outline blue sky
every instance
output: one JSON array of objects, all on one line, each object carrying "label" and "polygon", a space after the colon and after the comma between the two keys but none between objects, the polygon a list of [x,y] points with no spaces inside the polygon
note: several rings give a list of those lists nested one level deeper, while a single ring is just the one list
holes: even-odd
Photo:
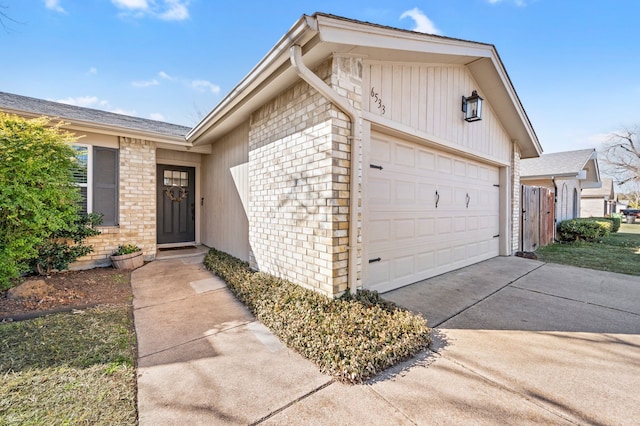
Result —
[{"label": "blue sky", "polygon": [[640,33],[637,20],[640,15],[640,2],[636,0],[592,1],[556,0],[385,0],[294,1],[238,0],[232,2],[211,0],[0,0],[4,29],[0,27],[0,91],[13,93],[192,126],[228,93],[271,48],[301,15],[318,11],[394,27],[495,44],[545,151],[552,152],[597,147],[610,132],[640,124],[640,116],[635,108],[640,96]]}]

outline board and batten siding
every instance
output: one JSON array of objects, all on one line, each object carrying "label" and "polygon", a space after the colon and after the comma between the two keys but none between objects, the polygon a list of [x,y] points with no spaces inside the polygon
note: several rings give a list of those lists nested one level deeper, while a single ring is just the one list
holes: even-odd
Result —
[{"label": "board and batten siding", "polygon": [[202,242],[206,245],[228,253],[244,261],[249,261],[249,229],[247,216],[232,171],[231,170],[248,162],[248,149],[249,123],[247,122],[233,130],[212,144],[211,154],[202,156],[203,178],[203,186],[202,190],[203,204]]},{"label": "board and batten siding", "polygon": [[463,65],[411,64],[378,62],[368,61],[365,65],[365,88],[363,108],[381,117],[410,127],[426,134],[435,136],[477,153],[509,163],[511,159],[511,142],[505,130],[483,94],[478,92],[484,99],[481,122],[469,123],[463,120],[461,109],[461,96],[470,96],[473,90],[478,90],[478,86],[474,81],[467,69]]}]

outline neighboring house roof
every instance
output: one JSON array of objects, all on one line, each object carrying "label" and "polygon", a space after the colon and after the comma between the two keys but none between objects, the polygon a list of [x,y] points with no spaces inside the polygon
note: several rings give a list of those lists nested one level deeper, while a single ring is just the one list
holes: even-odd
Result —
[{"label": "neighboring house roof", "polygon": [[591,188],[600,187],[601,182],[597,160],[597,154],[595,149],[583,149],[585,150],[568,151],[548,154],[544,154],[537,158],[522,159],[520,166],[520,177],[524,180],[531,179],[574,178],[584,180],[582,188]]},{"label": "neighboring house roof", "polygon": [[32,117],[47,116],[60,119],[71,124],[69,128],[78,130],[91,131],[97,130],[107,133],[130,137],[144,137],[163,142],[186,144],[185,135],[190,131],[189,127],[167,123],[159,121],[130,116],[82,107],[2,92],[0,92],[0,110],[19,115]]},{"label": "neighboring house roof", "polygon": [[501,123],[512,140],[517,141],[522,158],[537,157],[542,151],[539,141],[496,50],[493,45],[398,29],[315,12],[312,16],[303,15],[272,49],[205,118],[190,131],[186,139],[195,146],[210,143],[247,120],[253,111],[299,79],[291,63],[293,46],[300,46],[303,52],[305,65],[312,69],[332,54],[362,55],[369,59],[402,62],[416,62],[464,65],[500,119]]},{"label": "neighboring house roof", "polygon": [[584,198],[601,198],[605,200],[615,200],[615,194],[613,182],[613,178],[602,178],[602,186],[599,188],[587,188],[582,190],[581,197]]}]

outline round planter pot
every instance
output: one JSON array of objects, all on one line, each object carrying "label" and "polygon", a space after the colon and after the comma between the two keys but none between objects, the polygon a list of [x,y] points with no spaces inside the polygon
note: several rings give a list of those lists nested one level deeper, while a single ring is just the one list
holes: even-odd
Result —
[{"label": "round planter pot", "polygon": [[142,266],[144,263],[144,259],[142,251],[138,251],[133,253],[121,255],[113,255],[110,257],[114,268],[119,269],[135,269]]}]

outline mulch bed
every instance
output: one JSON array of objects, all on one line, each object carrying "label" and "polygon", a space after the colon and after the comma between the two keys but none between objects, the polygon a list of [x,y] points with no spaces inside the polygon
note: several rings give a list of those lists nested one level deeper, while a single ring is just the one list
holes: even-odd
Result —
[{"label": "mulch bed", "polygon": [[0,322],[32,318],[44,314],[82,308],[99,305],[116,305],[131,304],[132,294],[130,283],[130,271],[114,269],[110,268],[98,268],[82,271],[70,271],[54,274],[44,277],[40,276],[28,277],[24,280],[43,280],[53,288],[45,297],[17,300],[8,299],[6,291],[0,293]]}]

